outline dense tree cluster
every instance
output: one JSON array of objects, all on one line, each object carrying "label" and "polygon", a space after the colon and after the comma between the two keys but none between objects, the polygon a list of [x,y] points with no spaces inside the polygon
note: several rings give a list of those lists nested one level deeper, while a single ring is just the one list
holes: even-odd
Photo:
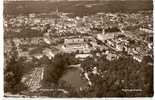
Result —
[{"label": "dense tree cluster", "polygon": [[[96,62],[89,58],[82,64],[82,66],[88,73],[93,68],[90,68],[95,66],[97,67],[100,74],[101,75],[97,75],[89,74],[89,76],[90,78],[93,83],[93,86],[87,90],[85,90],[85,95],[83,96],[90,97],[111,97],[119,96],[117,97],[128,96],[134,96],[132,97],[139,96],[152,96],[153,94],[153,81],[152,83],[153,77],[153,65],[148,65],[148,63],[152,63],[152,58],[148,57],[144,57],[142,63],[140,63],[133,59],[129,56],[125,57],[124,59],[124,57],[117,60],[111,61],[106,60],[106,58],[104,57],[98,58]],[[139,89],[143,91],[136,91],[130,92],[128,91],[126,92],[121,89]]]},{"label": "dense tree cluster", "polygon": [[[48,86],[56,88],[62,88],[68,91],[70,93],[68,94],[64,94],[57,91],[54,92],[61,94],[57,97],[109,97],[124,97],[133,96],[131,97],[140,96],[138,97],[145,96],[152,96],[153,94],[153,65],[150,64],[153,62],[152,58],[148,56],[144,57],[143,61],[140,63],[135,60],[130,56],[121,57],[117,60],[110,61],[105,58],[107,57],[104,56],[92,58],[88,58],[81,63],[81,67],[83,68],[85,72],[87,72],[91,82],[92,82],[92,86],[88,87],[81,91],[78,91],[69,84],[65,82],[62,82],[58,81],[64,74],[67,69],[67,66],[77,61],[71,61],[74,59],[70,56],[71,57],[66,56],[69,54],[58,54],[53,60],[50,65],[52,65],[47,67],[46,73],[44,77],[44,81],[47,85],[48,81],[50,83]],[[96,75],[92,73],[93,67],[97,67],[98,73],[100,74],[96,74]],[[134,91],[130,92],[128,91],[123,91],[123,89],[136,89],[141,91]],[[57,95],[51,94],[47,96],[56,97],[58,96]]]},{"label": "dense tree cluster", "polygon": [[120,32],[120,29],[118,27],[114,27],[110,28],[110,27],[106,29],[105,30],[106,33],[116,32]]},{"label": "dense tree cluster", "polygon": [[14,94],[18,93],[22,92],[21,91],[26,89],[26,87],[21,81],[23,75],[25,70],[23,68],[23,63],[20,61],[22,60],[16,61],[13,59],[11,59],[10,63],[8,63],[4,71],[4,91],[7,92],[16,93]]},{"label": "dense tree cluster", "polygon": [[61,78],[68,68],[68,66],[73,64],[77,64],[78,61],[76,61],[78,60],[73,57],[76,55],[72,54],[67,54],[63,53],[65,54],[58,54],[51,60],[53,61],[47,61],[49,62],[46,68],[45,69],[44,80],[43,80],[46,85],[49,83],[59,84],[58,83],[59,79]]},{"label": "dense tree cluster", "polygon": [[23,65],[24,67],[24,60],[23,58],[19,59],[18,59],[17,55],[18,55],[16,48],[14,44],[14,42],[12,42],[12,46],[13,46],[11,53],[11,59],[7,61],[7,64],[4,69],[4,92],[9,92],[14,94],[19,93],[23,90],[27,89],[26,88],[26,87],[21,81],[22,77],[24,73],[24,70],[25,72]]}]

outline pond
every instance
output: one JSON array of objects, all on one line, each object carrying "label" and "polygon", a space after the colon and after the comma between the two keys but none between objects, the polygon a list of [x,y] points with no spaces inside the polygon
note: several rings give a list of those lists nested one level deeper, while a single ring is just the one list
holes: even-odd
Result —
[{"label": "pond", "polygon": [[62,80],[70,84],[75,88],[78,89],[86,87],[88,84],[87,80],[83,79],[82,78],[80,75],[82,72],[79,68],[70,68],[60,80]]}]

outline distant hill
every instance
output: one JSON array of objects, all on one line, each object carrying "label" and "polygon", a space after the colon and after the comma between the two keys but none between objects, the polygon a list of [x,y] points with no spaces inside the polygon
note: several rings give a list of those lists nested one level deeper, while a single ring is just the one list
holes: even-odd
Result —
[{"label": "distant hill", "polygon": [[59,10],[59,11],[68,13],[72,13],[75,15],[76,15],[80,16],[93,14],[99,12],[124,12],[129,13],[133,12],[142,11],[153,10],[153,1],[151,0],[127,0],[123,1],[113,0],[105,0],[101,2],[100,0],[94,1],[73,1],[67,2],[65,1],[67,0],[56,3],[58,2],[39,1],[13,1],[5,2],[4,5],[4,15],[17,15],[21,14],[38,13],[47,13],[51,12],[56,11],[56,5],[58,6]]}]

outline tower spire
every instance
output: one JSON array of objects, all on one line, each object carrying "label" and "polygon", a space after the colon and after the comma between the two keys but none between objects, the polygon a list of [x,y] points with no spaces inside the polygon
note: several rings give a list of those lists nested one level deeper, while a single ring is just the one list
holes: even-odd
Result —
[{"label": "tower spire", "polygon": [[58,18],[58,12],[59,14],[58,5],[58,0],[56,0],[56,15],[55,26],[57,24]]}]

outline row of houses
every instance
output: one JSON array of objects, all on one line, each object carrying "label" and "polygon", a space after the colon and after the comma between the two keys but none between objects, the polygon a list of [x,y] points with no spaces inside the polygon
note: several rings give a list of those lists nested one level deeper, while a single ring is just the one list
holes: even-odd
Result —
[{"label": "row of houses", "polygon": [[31,38],[15,38],[12,40],[16,43],[14,44],[18,44],[19,46],[19,44],[26,45],[32,45],[32,44],[36,45],[40,44],[43,40],[42,37],[33,37]]}]

